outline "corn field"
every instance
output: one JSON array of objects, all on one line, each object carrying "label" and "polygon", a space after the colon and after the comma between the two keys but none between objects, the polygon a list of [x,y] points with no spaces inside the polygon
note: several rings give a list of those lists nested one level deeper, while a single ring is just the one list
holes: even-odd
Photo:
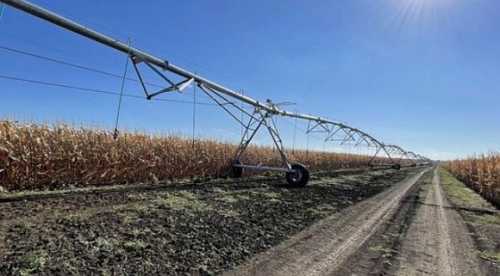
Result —
[{"label": "corn field", "polygon": [[[102,185],[136,183],[150,183],[190,177],[220,177],[226,175],[237,146],[229,143],[223,143],[212,140],[199,140],[195,141],[177,136],[152,136],[141,133],[124,133],[114,140],[112,132],[98,129],[76,128],[64,124],[56,125],[24,124],[8,121],[0,121],[0,186],[9,191],[55,189],[67,187],[80,187]],[[305,151],[296,151],[290,155],[291,159],[309,166],[313,170],[320,170],[366,166],[370,156],[340,154]],[[243,157],[243,162],[259,163],[275,165],[280,164],[279,154],[270,147],[252,146]]]},{"label": "corn field", "polygon": [[453,175],[487,199],[498,207],[500,207],[500,153],[491,153],[493,154],[483,155],[463,160],[457,160],[447,163],[446,167]]}]

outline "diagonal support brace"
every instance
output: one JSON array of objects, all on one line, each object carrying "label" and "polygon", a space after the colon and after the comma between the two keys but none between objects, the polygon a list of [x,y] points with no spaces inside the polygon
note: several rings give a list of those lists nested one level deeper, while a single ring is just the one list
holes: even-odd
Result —
[{"label": "diagonal support brace", "polygon": [[[139,81],[142,87],[147,99],[150,100],[155,97],[161,94],[176,91],[181,93],[194,82],[194,78],[187,78],[179,83],[175,83],[167,77],[159,70],[148,62],[143,60],[137,56],[130,56],[135,71],[139,79]],[[152,93],[149,93],[144,78],[141,73],[137,65],[140,63],[144,63],[155,73],[168,83],[171,86]]]}]

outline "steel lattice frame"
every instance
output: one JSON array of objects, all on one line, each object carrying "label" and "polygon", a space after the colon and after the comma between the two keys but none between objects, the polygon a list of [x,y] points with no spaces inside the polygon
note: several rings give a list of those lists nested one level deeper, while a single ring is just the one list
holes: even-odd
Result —
[{"label": "steel lattice frame", "polygon": [[[50,22],[63,28],[115,49],[129,56],[132,61],[134,68],[147,99],[151,99],[162,94],[176,91],[181,92],[191,85],[196,85],[234,119],[243,126],[245,130],[234,159],[233,167],[240,168],[281,171],[290,174],[298,174],[297,170],[288,158],[281,139],[280,133],[275,121],[275,116],[285,116],[308,121],[307,133],[320,132],[326,135],[325,142],[338,142],[342,145],[349,144],[356,146],[364,145],[375,148],[375,154],[369,162],[375,161],[379,153],[383,152],[392,165],[399,166],[408,163],[415,165],[426,164],[431,160],[395,145],[387,145],[362,130],[337,122],[320,117],[283,110],[276,104],[269,100],[262,102],[239,93],[184,69],[169,62],[107,36],[24,0],[0,0],[2,2],[10,6]],[[266,129],[279,152],[283,165],[282,167],[272,167],[257,165],[242,164],[241,157],[256,134],[262,128]],[[153,92],[148,91],[147,86],[138,64],[144,64],[167,83],[166,88]],[[179,82],[172,81],[166,73],[184,79]],[[248,117],[247,121],[238,118],[236,111]],[[249,109],[239,107],[241,103],[248,105]]]}]

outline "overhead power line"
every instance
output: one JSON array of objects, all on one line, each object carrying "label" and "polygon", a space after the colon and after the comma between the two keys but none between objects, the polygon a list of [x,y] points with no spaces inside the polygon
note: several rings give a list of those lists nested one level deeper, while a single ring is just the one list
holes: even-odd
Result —
[{"label": "overhead power line", "polygon": [[[123,75],[118,74],[107,71],[102,70],[97,68],[79,64],[66,61],[62,59],[55,58],[40,54],[28,51],[6,46],[0,44],[0,49],[8,52],[38,59],[69,67],[82,70],[99,74],[118,79],[123,79]],[[144,83],[154,87],[160,88],[164,88],[166,86],[158,84],[149,82],[144,82]],[[130,81],[137,83],[141,82],[137,79],[129,77],[126,77],[125,80]]]},{"label": "overhead power line", "polygon": [[[4,79],[8,80],[28,83],[47,86],[63,88],[74,90],[77,90],[83,92],[89,92],[91,93],[108,95],[119,96],[120,93],[114,91],[90,88],[85,87],[75,86],[67,84],[51,82],[17,77],[5,75],[0,74],[0,79]],[[153,101],[170,102],[174,103],[187,104],[193,104],[193,101],[180,100],[159,98],[151,99]],[[134,98],[144,100],[148,100],[144,97],[126,93],[124,93],[122,97]],[[204,102],[195,102],[199,105],[214,106],[218,105],[210,103]]]},{"label": "overhead power line", "polygon": [[[0,49],[10,52],[43,60],[70,67],[104,75],[119,79],[123,79],[123,75],[116,74],[95,68],[78,64],[65,61],[61,59],[58,59],[26,51],[0,45]],[[149,85],[163,88],[164,86],[158,84],[150,83],[146,83]],[[133,78],[127,77],[126,80],[135,82],[139,82],[139,80]]]}]

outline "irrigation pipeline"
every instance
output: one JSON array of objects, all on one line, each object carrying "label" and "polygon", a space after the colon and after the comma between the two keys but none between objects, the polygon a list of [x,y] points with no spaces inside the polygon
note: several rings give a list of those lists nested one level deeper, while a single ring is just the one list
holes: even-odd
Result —
[{"label": "irrigation pipeline", "polygon": [[[430,163],[429,159],[422,156],[393,145],[387,145],[362,130],[321,117],[283,110],[279,104],[274,103],[269,99],[263,102],[242,94],[174,64],[170,62],[91,29],[48,10],[24,0],[0,0],[2,2],[10,6],[56,25],[62,28],[114,49],[128,56],[131,61],[146,98],[150,100],[159,95],[172,92],[182,92],[193,83],[197,86],[226,112],[245,128],[233,165],[233,175],[237,177],[241,176],[243,169],[258,170],[268,170],[286,172],[288,183],[300,186],[307,184],[309,172],[302,164],[291,164],[285,151],[274,117],[281,116],[299,119],[315,123],[307,130],[308,134],[315,131],[320,131],[327,135],[325,142],[329,141],[352,142],[356,145],[364,144],[378,148],[372,160],[376,160],[379,153],[384,153],[393,164],[400,167],[403,160],[412,160],[415,164],[422,163]],[[241,163],[241,157],[259,129],[266,129],[273,141],[281,157],[283,165],[282,167],[271,167],[259,165],[249,165]],[[145,67],[165,81],[165,88],[153,92],[148,90],[147,82],[144,77],[139,66]],[[235,101],[248,105],[253,108],[253,112],[249,112],[239,106]],[[249,121],[244,122],[237,117],[236,112],[245,113]],[[171,77],[181,78],[181,82],[173,81]],[[394,156],[398,156],[397,160]]]}]

